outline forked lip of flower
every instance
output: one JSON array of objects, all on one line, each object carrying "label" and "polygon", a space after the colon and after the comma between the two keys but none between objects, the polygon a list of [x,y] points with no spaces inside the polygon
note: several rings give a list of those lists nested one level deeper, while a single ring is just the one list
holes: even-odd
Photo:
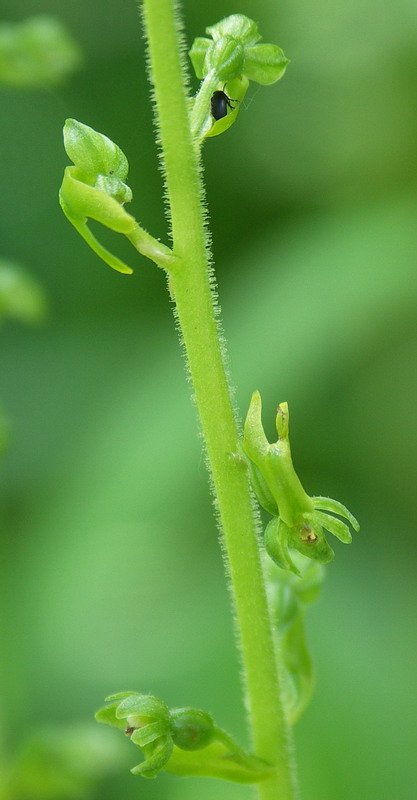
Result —
[{"label": "forked lip of flower", "polygon": [[76,167],[67,166],[65,170],[60,195],[64,210],[70,220],[74,219],[91,218],[119,233],[130,233],[135,225],[135,218],[124,209],[123,205],[103,190],[80,180]]}]

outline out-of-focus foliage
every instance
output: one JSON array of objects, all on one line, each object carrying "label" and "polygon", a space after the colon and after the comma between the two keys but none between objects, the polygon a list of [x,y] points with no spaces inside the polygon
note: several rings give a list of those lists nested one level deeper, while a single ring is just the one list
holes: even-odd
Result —
[{"label": "out-of-focus foliage", "polygon": [[102,731],[86,724],[62,728],[54,727],[36,729],[29,740],[24,740],[14,762],[9,768],[5,785],[4,796],[20,800],[86,800],[100,783],[102,783],[118,769],[122,769],[121,747],[117,747]]},{"label": "out-of-focus foliage", "polygon": [[9,423],[3,409],[0,406],[0,456],[2,455],[7,443],[8,437],[8,433]]},{"label": "out-of-focus foliage", "polygon": [[[37,323],[44,318],[46,306],[45,296],[38,282],[17,264],[0,258],[0,323],[7,319],[11,319],[30,324]],[[0,457],[9,441],[10,427],[10,421],[0,405]]]},{"label": "out-of-focus foliage", "polygon": [[45,315],[45,296],[37,281],[19,266],[11,262],[0,259],[0,320],[10,318],[29,323],[39,322]]},{"label": "out-of-focus foliage", "polygon": [[[271,41],[279,41],[292,63],[279,86],[248,91],[235,125],[223,136],[206,141],[204,155],[216,266],[237,402],[244,413],[254,388],[262,392],[266,418],[272,419],[277,402],[288,401],[292,412],[292,451],[305,491],[339,498],[361,520],[361,533],[349,549],[339,545],[320,600],[308,613],[307,632],[317,678],[313,701],[295,729],[304,796],[314,800],[391,797],[414,800],[415,683],[417,644],[415,636],[415,426],[417,350],[415,228],[416,10],[408,0],[378,8],[371,2],[301,4],[266,0],[256,6],[256,19]],[[58,92],[1,92],[0,177],[4,197],[0,236],[3,256],[22,263],[47,291],[51,309],[47,324],[32,330],[10,321],[1,331],[1,401],[13,423],[13,443],[3,458],[1,605],[4,746],[9,760],[39,723],[64,724],[90,719],[104,695],[122,685],[165,697],[169,706],[192,705],[206,709],[246,745],[238,682],[239,673],[198,428],[161,273],[134,252],[135,276],[125,277],[104,269],[63,218],[56,197],[66,159],[61,136],[64,118],[76,117],[117,141],[129,159],[134,213],[154,235],[167,240],[143,48],[134,1],[54,3],[54,10],[86,52],[86,67]],[[143,800],[240,800],[251,797],[251,789],[202,779],[163,776],[141,787]],[[231,11],[219,0],[212,7],[184,1],[188,47],[205,27]],[[137,795],[137,779],[123,769],[90,794],[90,800],[126,800]],[[42,0],[3,0],[3,17],[13,22],[51,9]],[[237,11],[253,16],[253,5],[244,0]],[[123,242],[122,259],[131,257],[131,245]]]},{"label": "out-of-focus foliage", "polygon": [[58,19],[44,15],[39,15],[17,22],[0,22],[0,85],[15,87],[35,87],[59,84],[81,64],[81,53],[78,46]]},{"label": "out-of-focus foliage", "polygon": [[312,657],[308,646],[305,625],[305,616],[307,608],[319,599],[326,569],[320,564],[314,562],[299,554],[295,554],[296,562],[298,566],[300,577],[288,570],[282,570],[265,554],[264,567],[267,578],[266,586],[275,636],[285,670],[283,676],[284,698],[289,719],[293,725],[301,716],[310,702],[314,687],[314,670]]}]

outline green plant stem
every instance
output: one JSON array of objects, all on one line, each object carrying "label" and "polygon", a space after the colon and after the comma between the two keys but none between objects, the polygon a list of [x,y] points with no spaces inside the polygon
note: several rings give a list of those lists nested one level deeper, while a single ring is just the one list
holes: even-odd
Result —
[{"label": "green plant stem", "polygon": [[162,268],[169,270],[173,267],[177,260],[171,250],[152,236],[139,225],[137,223],[132,231],[126,235],[135,248],[143,255],[149,258]]},{"label": "green plant stem", "polygon": [[149,49],[150,66],[163,156],[173,235],[173,252],[181,260],[171,271],[171,287],[175,300],[177,317],[188,360],[189,369],[206,444],[218,512],[223,533],[232,593],[236,614],[251,732],[256,755],[277,766],[272,777],[257,786],[261,800],[292,800],[296,793],[290,735],[281,700],[279,680],[260,558],[254,513],[246,470],[238,456],[238,432],[223,360],[224,345],[220,341],[214,306],[204,226],[200,169],[190,130],[183,76],[185,72],[172,0],[143,0],[144,20]]},{"label": "green plant stem", "polygon": [[210,107],[211,96],[216,89],[218,84],[218,79],[213,69],[204,79],[201,84],[199,91],[195,99],[192,111],[190,115],[191,133],[193,140],[197,140],[201,139],[205,128],[205,124],[207,117],[207,111]]}]

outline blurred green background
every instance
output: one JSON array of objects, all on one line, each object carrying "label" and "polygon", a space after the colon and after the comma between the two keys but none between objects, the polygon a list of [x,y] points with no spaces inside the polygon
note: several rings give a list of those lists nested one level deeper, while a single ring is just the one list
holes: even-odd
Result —
[{"label": "blurred green background", "polygon": [[[2,715],[4,768],[48,737],[56,743],[88,723],[107,693],[129,688],[157,694],[171,706],[195,705],[212,711],[217,721],[245,740],[237,656],[197,422],[162,274],[115,234],[103,232],[100,237],[136,269],[133,277],[120,276],[100,262],[66,221],[56,199],[67,158],[61,141],[64,118],[74,117],[111,137],[128,155],[134,199],[130,210],[155,235],[167,239],[141,31],[135,1],[1,0],[1,18],[15,22],[35,13],[53,13],[65,24],[84,52],[84,65],[60,88],[0,89],[2,201],[0,255],[23,264],[45,289],[49,308],[45,321],[34,328],[8,321],[1,329],[1,406],[8,419],[9,442],[2,460]],[[303,798],[314,800],[391,797],[400,800],[415,798],[416,693],[415,576],[416,541],[415,474],[417,380],[416,271],[417,6],[410,0],[380,6],[368,0],[346,3],[254,2],[197,4],[184,0],[187,42],[221,17],[238,10],[256,19],[265,40],[278,43],[292,61],[283,82],[269,88],[251,88],[235,126],[205,144],[206,181],[223,318],[238,406],[244,414],[254,387],[261,391],[271,434],[275,404],[286,399],[291,404],[293,460],[308,492],[339,498],[359,517],[363,529],[349,549],[337,544],[321,601],[309,614],[308,631],[318,675],[314,700],[295,730]],[[251,798],[252,789],[209,780],[163,777],[147,782],[128,773],[139,760],[137,750],[111,730],[102,729],[90,753],[99,781],[71,788],[25,787],[20,800],[55,798],[195,800]]]}]

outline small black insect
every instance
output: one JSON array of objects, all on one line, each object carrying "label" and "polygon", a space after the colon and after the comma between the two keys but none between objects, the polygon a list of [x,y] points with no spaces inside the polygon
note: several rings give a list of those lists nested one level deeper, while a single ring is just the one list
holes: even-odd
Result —
[{"label": "small black insect", "polygon": [[237,101],[232,99],[227,96],[224,90],[216,90],[213,94],[211,98],[211,113],[215,120],[219,120],[227,115],[227,108],[233,109],[232,103]]}]

